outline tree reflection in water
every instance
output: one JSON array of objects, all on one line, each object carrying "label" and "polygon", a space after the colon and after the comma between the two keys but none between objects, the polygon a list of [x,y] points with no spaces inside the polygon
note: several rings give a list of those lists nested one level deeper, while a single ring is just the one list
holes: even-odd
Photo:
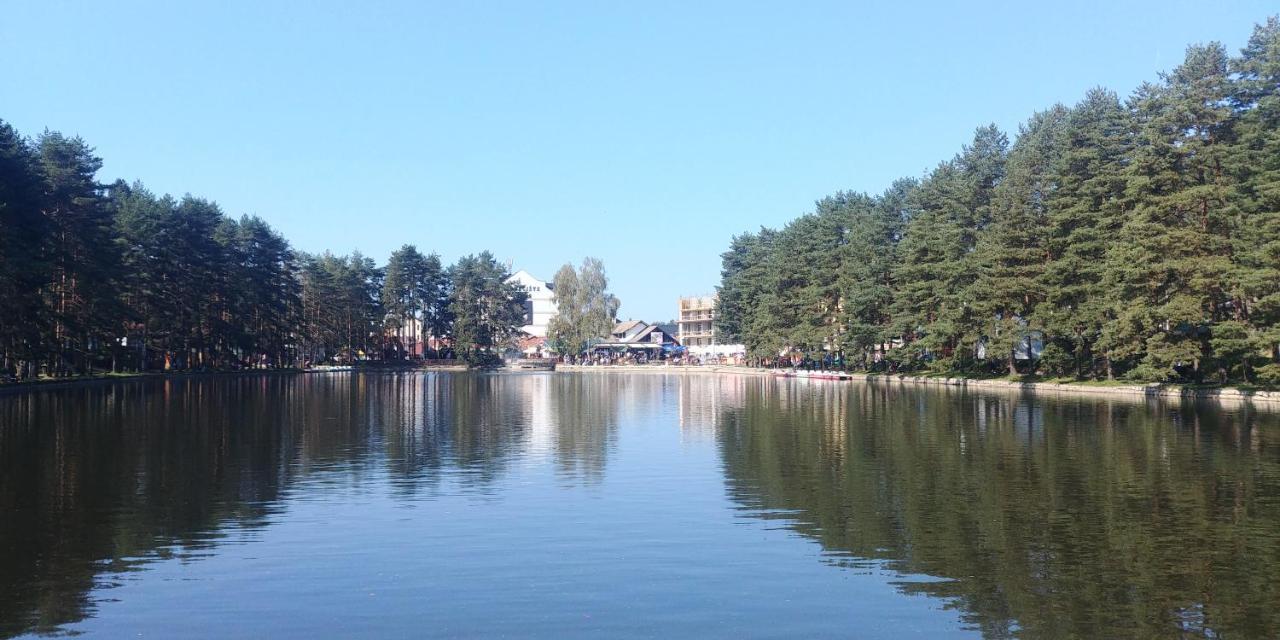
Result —
[{"label": "tree reflection in water", "polygon": [[840,561],[871,559],[907,574],[925,574],[946,580],[902,582],[901,589],[943,597],[988,636],[1162,637],[1167,635],[1276,637],[1280,630],[1280,477],[1280,425],[1275,414],[1189,403],[1167,404],[1126,399],[1065,399],[860,384],[845,386],[742,379],[742,402],[719,412],[719,440],[731,495],[744,509],[767,518],[781,512],[794,530],[817,540]]},{"label": "tree reflection in water", "polygon": [[[1280,630],[1280,446],[1280,416],[1248,408],[1125,400],[1064,399],[861,384],[850,385],[728,376],[576,374],[404,374],[259,375],[121,383],[0,396],[0,636],[58,630],[92,615],[121,575],[161,558],[197,561],[230,540],[251,540],[285,518],[287,507],[339,487],[386,491],[400,504],[458,490],[481,501],[510,490],[517,468],[548,467],[553,487],[585,488],[595,498],[624,501],[645,494],[644,483],[665,468],[643,458],[644,446],[675,436],[699,460],[719,456],[729,499],[720,496],[718,475],[709,476],[707,512],[681,516],[711,520],[732,512],[770,520],[818,543],[835,567],[886,567],[901,573],[900,591],[939,598],[988,636],[1211,636],[1276,637]],[[622,441],[630,442],[628,472],[605,484]],[[654,524],[659,539],[679,536]],[[565,535],[551,525],[543,534]]]},{"label": "tree reflection in water", "polygon": [[[234,530],[242,537],[271,522],[289,496],[305,492],[315,484],[384,482],[405,499],[435,488],[446,475],[478,495],[497,490],[497,481],[517,458],[527,453],[535,436],[549,442],[556,462],[568,480],[599,481],[615,438],[619,380],[577,376],[434,374],[413,373],[369,375],[271,375],[134,382],[0,396],[0,569],[0,637],[26,632],[50,633],[93,614],[95,603],[89,594],[122,573],[173,555],[196,560]],[[372,475],[385,472],[391,478],[372,480]]]}]

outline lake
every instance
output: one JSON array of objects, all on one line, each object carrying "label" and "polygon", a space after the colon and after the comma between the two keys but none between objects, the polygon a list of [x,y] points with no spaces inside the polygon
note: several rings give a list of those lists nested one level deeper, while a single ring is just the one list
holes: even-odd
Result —
[{"label": "lake", "polygon": [[1250,407],[1130,398],[1052,397],[878,384],[788,380],[742,375],[583,373],[486,374],[416,373],[215,376],[124,382],[0,395],[0,637],[73,633],[96,637],[735,637],[1277,637],[1280,624],[1280,415]]}]

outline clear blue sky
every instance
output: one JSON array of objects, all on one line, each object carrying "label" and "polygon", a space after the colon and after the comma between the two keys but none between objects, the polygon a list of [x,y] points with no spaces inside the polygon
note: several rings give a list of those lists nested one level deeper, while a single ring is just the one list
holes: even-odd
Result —
[{"label": "clear blue sky", "polygon": [[232,214],[257,213],[304,251],[360,249],[380,261],[406,241],[451,260],[485,248],[548,280],[559,265],[591,254],[604,260],[625,316],[659,321],[675,316],[676,296],[711,292],[718,279],[719,255],[733,233],[782,223],[811,209],[814,199],[841,189],[881,192],[895,177],[920,174],[957,151],[980,123],[995,122],[1012,134],[1030,113],[1059,101],[1072,104],[1096,84],[1125,94],[1178,63],[1188,43],[1215,40],[1238,52],[1255,24],[1280,8],[1274,1],[1192,1],[1009,3],[813,2],[744,3],[458,2],[77,2],[10,0],[0,12],[0,117],[30,135],[46,127],[83,136],[105,159],[102,179],[140,179],[155,191],[208,196]]}]

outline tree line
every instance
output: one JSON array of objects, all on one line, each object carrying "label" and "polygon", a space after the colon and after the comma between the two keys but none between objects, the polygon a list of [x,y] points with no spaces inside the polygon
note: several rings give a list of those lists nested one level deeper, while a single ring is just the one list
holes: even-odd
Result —
[{"label": "tree line", "polygon": [[101,160],[84,140],[47,130],[31,140],[0,120],[0,379],[87,374],[102,370],[133,371],[295,366],[332,360],[403,359],[432,335],[435,347],[474,363],[491,361],[524,322],[525,294],[507,280],[510,271],[488,252],[465,256],[446,268],[436,254],[425,255],[409,244],[396,251],[384,267],[356,251],[346,256],[300,253],[258,216],[229,217],[212,201],[188,195],[178,198],[153,193],[140,183],[98,183]]},{"label": "tree line", "polygon": [[735,236],[723,258],[716,327],[722,341],[742,342],[757,362],[795,356],[866,370],[988,372],[1163,381],[1258,381],[1280,385],[1280,40],[1280,18],[1257,25],[1246,47],[1234,58],[1218,43],[1190,46],[1182,65],[1135,90],[1126,101],[1104,88],[1093,89],[1074,107],[1055,105],[1028,118],[1012,143],[995,125],[981,127],[957,155],[920,178],[902,178],[878,196],[843,191],[817,201],[815,210],[778,228]]}]

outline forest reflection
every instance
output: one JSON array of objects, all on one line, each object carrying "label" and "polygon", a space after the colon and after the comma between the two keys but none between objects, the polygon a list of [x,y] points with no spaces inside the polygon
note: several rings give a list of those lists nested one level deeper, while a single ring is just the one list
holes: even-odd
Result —
[{"label": "forest reflection", "polygon": [[51,633],[94,612],[91,590],[109,585],[112,576],[167,557],[198,558],[232,530],[247,531],[270,524],[290,497],[335,482],[389,485],[392,494],[407,499],[433,492],[446,478],[466,492],[496,492],[499,480],[518,457],[546,455],[567,483],[594,483],[602,477],[616,437],[622,379],[606,376],[412,374],[380,375],[258,376],[138,382],[0,396],[0,575],[0,638],[26,632]]},{"label": "forest reflection", "polygon": [[899,590],[938,598],[987,636],[1280,636],[1280,449],[1280,415],[1247,407],[1153,401],[1038,398],[1023,395],[776,380],[744,376],[388,373],[188,378],[0,395],[0,636],[60,630],[93,614],[119,576],[169,557],[198,562],[228,540],[250,538],[289,518],[293,505],[342,488],[375,489],[404,504],[455,494],[486,498],[513,489],[517,472],[546,469],[552,488],[586,488],[595,497],[624,502],[643,494],[644,474],[663,471],[660,459],[613,483],[604,483],[625,439],[631,459],[641,461],[653,439],[675,437],[702,456],[720,459],[728,500],[720,499],[716,475],[709,487],[728,509],[819,542],[832,569],[876,567],[900,573]]},{"label": "forest reflection", "polygon": [[1075,637],[1276,637],[1280,630],[1280,516],[1280,425],[1275,414],[1189,403],[1172,404],[1130,399],[1066,399],[872,385],[839,386],[741,379],[741,403],[726,403],[719,415],[719,438],[730,495],[750,514],[784,520],[790,528],[821,543],[835,564],[878,564],[911,576],[923,574],[943,580],[902,579],[901,590],[943,598],[986,636]]}]

